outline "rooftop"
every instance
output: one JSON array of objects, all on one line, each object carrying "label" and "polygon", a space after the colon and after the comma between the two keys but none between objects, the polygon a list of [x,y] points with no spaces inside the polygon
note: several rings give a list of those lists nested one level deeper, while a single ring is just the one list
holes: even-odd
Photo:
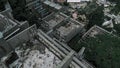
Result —
[{"label": "rooftop", "polygon": [[61,36],[66,36],[72,31],[75,29],[79,28],[80,26],[71,22],[69,22],[64,26],[62,26],[56,30],[59,31]]},{"label": "rooftop", "polygon": [[62,8],[62,6],[60,6],[60,5],[53,2],[48,1],[44,1],[44,4],[49,5],[51,7],[53,7],[58,10]]},{"label": "rooftop", "polygon": [[[40,41],[34,40],[32,44],[28,42],[26,43],[21,44],[21,46],[20,46],[16,48],[15,47],[15,52],[17,55],[17,56],[13,55],[12,58],[14,58],[18,56],[18,58],[19,59],[9,61],[8,63],[11,62],[13,62],[7,65],[11,68],[15,68],[13,67],[17,68],[16,67],[22,68],[20,67],[25,68],[54,68],[54,66],[56,66],[59,62],[60,64],[61,60],[59,60],[57,56],[56,56],[44,46],[44,44],[38,42]],[[8,59],[5,60],[10,60],[9,57],[9,55],[5,57],[8,57]]]},{"label": "rooftop", "polygon": [[17,24],[8,18],[4,16],[1,14],[0,15],[0,32],[4,33],[11,29],[15,26],[17,25]]},{"label": "rooftop", "polygon": [[61,26],[58,28],[57,29],[57,30],[60,34],[62,37],[66,36],[72,32],[72,31],[76,31],[75,30],[83,27],[83,24],[80,24],[79,22],[72,19],[71,19],[68,21],[63,22],[67,24]]},{"label": "rooftop", "polygon": [[43,19],[49,26],[51,28],[55,27],[56,25],[60,23],[67,18],[64,14],[60,13],[54,14],[54,13],[50,15]]},{"label": "rooftop", "polygon": [[89,37],[94,37],[95,35],[102,34],[106,34],[106,33],[110,34],[110,32],[96,25],[95,25],[87,31],[82,37],[84,38]]}]

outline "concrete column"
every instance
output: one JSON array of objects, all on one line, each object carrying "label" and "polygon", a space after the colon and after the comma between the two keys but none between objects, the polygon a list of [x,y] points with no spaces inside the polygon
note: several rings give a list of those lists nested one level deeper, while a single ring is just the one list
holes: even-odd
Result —
[{"label": "concrete column", "polygon": [[72,51],[64,58],[66,59],[62,59],[64,60],[55,68],[68,68],[68,67],[70,64],[73,58],[75,52],[73,51]]},{"label": "concrete column", "polygon": [[78,56],[80,59],[83,58],[83,54],[85,50],[85,47],[82,47],[78,53]]}]

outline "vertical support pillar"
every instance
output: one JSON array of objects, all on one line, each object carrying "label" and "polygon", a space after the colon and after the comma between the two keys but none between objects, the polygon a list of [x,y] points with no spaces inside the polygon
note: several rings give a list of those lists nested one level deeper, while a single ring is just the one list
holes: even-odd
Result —
[{"label": "vertical support pillar", "polygon": [[68,67],[70,64],[73,58],[75,52],[73,51],[72,51],[64,58],[66,59],[62,59],[64,60],[55,68],[68,68]]}]

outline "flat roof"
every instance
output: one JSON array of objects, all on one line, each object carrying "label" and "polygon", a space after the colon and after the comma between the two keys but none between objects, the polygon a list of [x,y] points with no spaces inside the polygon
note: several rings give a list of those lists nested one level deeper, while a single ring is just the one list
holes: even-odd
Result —
[{"label": "flat roof", "polygon": [[87,37],[94,37],[95,35],[102,34],[112,34],[110,32],[96,25],[95,25],[89,29],[82,37],[83,39]]},{"label": "flat roof", "polygon": [[49,26],[51,28],[55,27],[55,26],[63,21],[68,17],[61,13],[55,13],[57,14],[54,13],[50,15],[43,19]]},{"label": "flat roof", "polygon": [[6,32],[11,29],[18,24],[16,23],[10,19],[6,17],[1,14],[0,15],[0,32],[4,33],[5,32]]},{"label": "flat roof", "polygon": [[50,6],[51,7],[53,7],[58,10],[62,8],[62,6],[60,6],[60,5],[53,2],[48,1],[44,1],[43,3]]},{"label": "flat roof", "polygon": [[[29,68],[54,68],[52,67],[60,63],[61,61],[58,57],[54,55],[55,54],[51,52],[48,48],[44,46],[45,45],[39,42],[40,41],[35,40],[33,45],[32,43],[30,47],[24,45],[27,45],[29,43],[22,43],[20,47],[15,48],[15,52],[18,56],[19,58],[9,65],[10,68],[16,67]],[[22,61],[24,62],[21,62]]]},{"label": "flat roof", "polygon": [[76,24],[70,22],[65,25],[66,26],[62,26],[56,30],[59,31],[61,36],[67,36],[67,35],[71,33],[69,32],[73,32],[72,31],[79,28],[80,26]]}]

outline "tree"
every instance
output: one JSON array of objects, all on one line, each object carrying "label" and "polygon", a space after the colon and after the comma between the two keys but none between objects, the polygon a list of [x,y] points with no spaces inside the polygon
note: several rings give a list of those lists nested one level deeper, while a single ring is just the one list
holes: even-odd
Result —
[{"label": "tree", "polygon": [[116,15],[120,12],[120,0],[108,0],[108,1],[116,3],[116,4],[112,10],[109,12],[112,13]]},{"label": "tree", "polygon": [[27,14],[25,10],[26,10],[25,4],[26,6],[25,0],[9,0],[10,3],[13,10],[13,14],[14,18],[20,21],[22,21],[26,20],[26,16]]},{"label": "tree", "polygon": [[117,2],[115,6],[114,7],[110,12],[116,15],[120,12],[120,2]]},{"label": "tree", "polygon": [[103,6],[99,6],[96,10],[89,15],[88,20],[89,18],[89,22],[88,26],[91,27],[94,25],[96,25],[101,26],[104,21],[104,15],[103,8],[104,10]]},{"label": "tree", "polygon": [[65,2],[62,4],[65,6],[69,6],[69,3]]},{"label": "tree", "polygon": [[5,10],[5,6],[4,8],[6,2],[8,1],[6,0],[0,0],[0,11],[1,11]]},{"label": "tree", "polygon": [[116,2],[120,2],[120,0],[108,0],[108,1],[118,3]]},{"label": "tree", "polygon": [[104,11],[104,6],[103,5],[99,6],[97,3],[93,2],[94,3],[90,3],[87,7],[86,6],[84,10],[86,13],[87,19],[89,20],[88,27],[88,29],[92,27],[94,25],[96,25],[101,26],[104,21],[104,14],[103,9]]},{"label": "tree", "polygon": [[120,38],[117,37],[112,35],[104,34],[106,35],[97,35],[94,39],[93,37],[87,38],[84,42],[80,42],[78,45],[80,46],[78,47],[84,47],[82,46],[86,47],[85,56],[86,59],[91,62],[98,68],[120,68],[120,52],[119,54],[120,50]]},{"label": "tree", "polygon": [[119,37],[120,35],[120,24],[115,24],[114,27],[115,31],[116,29],[116,33]]}]

